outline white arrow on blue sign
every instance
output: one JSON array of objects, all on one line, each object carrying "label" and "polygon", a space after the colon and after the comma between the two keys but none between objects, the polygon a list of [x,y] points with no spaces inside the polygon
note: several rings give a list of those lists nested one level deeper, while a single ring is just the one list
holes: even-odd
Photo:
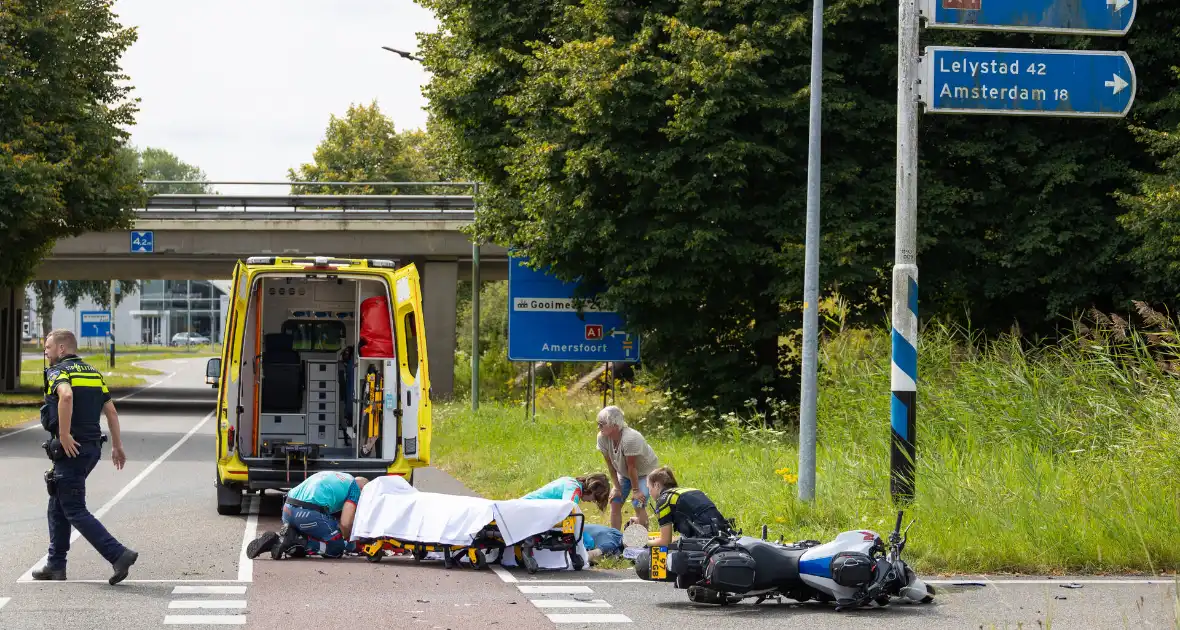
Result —
[{"label": "white arrow on blue sign", "polygon": [[130,251],[133,253],[152,253],[154,250],[154,233],[151,231],[131,231],[131,244]]},{"label": "white arrow on blue sign", "polygon": [[1128,55],[1120,51],[1108,51],[927,47],[920,62],[921,98],[927,113],[989,114],[998,115],[1032,115],[1058,117],[1120,118],[1127,115],[1134,100],[1136,89],[1135,72]]},{"label": "white arrow on blue sign", "polygon": [[1137,0],[920,0],[921,14],[927,21],[925,27],[937,29],[986,30],[1018,32],[1114,36],[1125,36],[1134,21],[1137,10]]}]

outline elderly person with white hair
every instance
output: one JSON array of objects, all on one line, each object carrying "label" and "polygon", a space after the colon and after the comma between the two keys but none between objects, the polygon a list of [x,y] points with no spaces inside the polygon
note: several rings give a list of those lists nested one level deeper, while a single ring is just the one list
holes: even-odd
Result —
[{"label": "elderly person with white hair", "polygon": [[646,507],[651,498],[646,476],[660,466],[658,458],[641,433],[627,426],[622,409],[616,406],[609,406],[602,409],[597,416],[598,429],[597,446],[607,464],[610,478],[613,486],[610,501],[611,509],[610,522],[613,529],[621,529],[623,502],[628,494],[632,494],[631,502],[636,512],[636,522],[645,527],[649,526]]}]

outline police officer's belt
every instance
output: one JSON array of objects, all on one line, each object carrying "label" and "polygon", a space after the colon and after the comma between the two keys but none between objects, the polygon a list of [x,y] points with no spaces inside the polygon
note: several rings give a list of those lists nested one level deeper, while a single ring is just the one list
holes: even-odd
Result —
[{"label": "police officer's belt", "polygon": [[304,508],[325,514],[329,514],[330,513],[327,508],[321,505],[302,501],[288,497],[286,499],[286,503],[296,507]]}]

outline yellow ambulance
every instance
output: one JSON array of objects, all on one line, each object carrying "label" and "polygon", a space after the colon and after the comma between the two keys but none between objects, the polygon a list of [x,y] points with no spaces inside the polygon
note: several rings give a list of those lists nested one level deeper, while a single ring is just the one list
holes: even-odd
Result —
[{"label": "yellow ambulance", "polygon": [[207,362],[206,382],[217,389],[216,492],[218,514],[240,514],[244,495],[269,490],[287,491],[318,471],[340,471],[369,478],[391,474],[404,476],[413,483],[413,470],[429,464],[431,429],[430,385],[419,275],[413,264],[399,268],[390,260],[311,256],[257,256],[236,262],[225,323],[222,356]]}]

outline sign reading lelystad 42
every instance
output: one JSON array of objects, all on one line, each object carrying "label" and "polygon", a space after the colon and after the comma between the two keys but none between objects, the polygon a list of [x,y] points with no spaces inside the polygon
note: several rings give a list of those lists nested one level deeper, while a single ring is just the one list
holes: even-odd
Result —
[{"label": "sign reading lelystad 42", "polygon": [[1133,66],[1125,52],[1109,51],[927,47],[920,63],[921,93],[928,113],[964,113],[1055,116],[1060,117],[1124,117],[1130,110],[1136,92],[1136,80]]}]

